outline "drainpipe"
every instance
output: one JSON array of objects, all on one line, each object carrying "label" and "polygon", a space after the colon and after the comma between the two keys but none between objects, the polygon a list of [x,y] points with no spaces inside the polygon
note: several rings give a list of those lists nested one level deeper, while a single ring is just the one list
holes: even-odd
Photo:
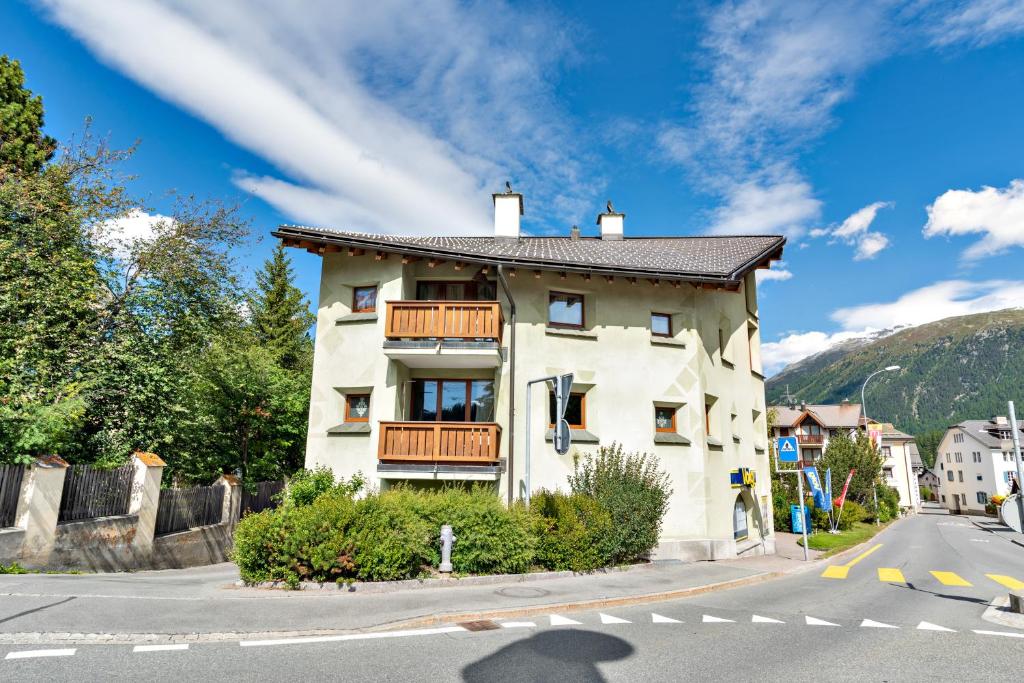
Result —
[{"label": "drainpipe", "polygon": [[508,420],[507,493],[508,503],[511,507],[514,500],[515,484],[513,474],[515,425],[514,421],[515,409],[514,391],[515,387],[515,369],[516,347],[515,343],[516,325],[516,305],[501,264],[497,264],[496,268],[498,279],[509,302],[510,308],[509,371],[509,411]]}]

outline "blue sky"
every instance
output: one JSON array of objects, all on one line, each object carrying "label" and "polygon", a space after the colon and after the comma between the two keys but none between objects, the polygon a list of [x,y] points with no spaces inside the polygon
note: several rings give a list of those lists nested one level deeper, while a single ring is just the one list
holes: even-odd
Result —
[{"label": "blue sky", "polygon": [[[785,259],[760,286],[764,354],[772,370],[847,336],[965,313],[1023,305],[1024,287],[1020,266],[1024,236],[1024,3],[1015,0],[689,3],[649,2],[627,9],[613,2],[458,3],[441,0],[350,2],[48,0],[0,3],[1,51],[22,61],[30,87],[45,98],[48,132],[62,140],[81,131],[86,117],[117,146],[142,141],[128,169],[139,176],[132,188],[154,212],[169,211],[167,189],[239,202],[260,236],[239,258],[252,271],[273,247],[268,230],[285,221],[357,230],[429,234],[486,232],[491,229],[490,194],[508,178],[526,195],[525,228],[535,234],[565,234],[574,222],[588,232],[607,197],[626,214],[626,234],[779,233],[789,236]],[[315,304],[320,260],[294,250],[300,284]]]}]

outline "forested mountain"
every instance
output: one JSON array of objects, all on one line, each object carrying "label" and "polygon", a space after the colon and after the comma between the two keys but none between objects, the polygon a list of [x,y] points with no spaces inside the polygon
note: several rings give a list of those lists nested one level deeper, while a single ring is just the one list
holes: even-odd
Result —
[{"label": "forested mountain", "polygon": [[937,441],[945,427],[964,419],[979,419],[1006,414],[1006,400],[1016,399],[1024,412],[1024,308],[950,318],[906,329],[878,338],[847,342],[791,365],[767,381],[768,403],[781,403],[787,389],[796,400],[812,403],[834,403],[846,398],[859,403],[861,384],[872,371],[891,365],[901,365],[901,371],[881,374],[872,380],[866,393],[870,417],[894,423],[899,429],[915,435],[926,464],[931,464]]}]

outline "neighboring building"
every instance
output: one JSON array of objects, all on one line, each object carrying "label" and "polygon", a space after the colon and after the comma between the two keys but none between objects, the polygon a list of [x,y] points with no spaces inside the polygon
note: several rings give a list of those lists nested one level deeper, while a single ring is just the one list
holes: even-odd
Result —
[{"label": "neighboring building", "polygon": [[920,487],[927,487],[933,492],[933,500],[938,501],[939,499],[941,484],[941,480],[938,474],[934,470],[926,469],[918,475],[918,483]]},{"label": "neighboring building", "polygon": [[936,464],[934,469],[939,476],[941,485],[940,501],[948,510],[959,513],[981,514],[992,495],[1008,495],[1013,481],[1016,477],[1016,470],[1011,431],[1007,417],[999,416],[988,420],[967,420],[948,428],[937,448]]},{"label": "neighboring building", "polygon": [[896,489],[899,493],[899,507],[916,512],[920,511],[921,503],[916,471],[913,464],[915,454],[920,467],[920,457],[913,437],[898,430],[892,424],[887,423],[880,425],[874,424],[869,426],[869,430],[881,429],[881,449],[883,457],[883,478],[886,484]]},{"label": "neighboring building", "polygon": [[[520,235],[521,194],[509,192],[494,195],[494,237],[404,237],[285,226],[272,233],[286,243],[323,256],[306,460],[307,467],[324,464],[346,478],[360,470],[383,489],[399,482],[484,481],[508,501],[521,498],[525,489],[526,381],[571,372],[576,377],[566,418],[572,427],[573,449],[562,457],[553,451],[547,385],[532,388],[530,488],[565,489],[575,456],[618,441],[628,450],[653,452],[671,477],[673,492],[657,556],[705,559],[774,551],[755,272],[781,257],[785,238],[772,236],[624,238],[622,214],[609,210],[598,217],[601,237],[531,237]],[[747,472],[747,484],[732,481]]]}]

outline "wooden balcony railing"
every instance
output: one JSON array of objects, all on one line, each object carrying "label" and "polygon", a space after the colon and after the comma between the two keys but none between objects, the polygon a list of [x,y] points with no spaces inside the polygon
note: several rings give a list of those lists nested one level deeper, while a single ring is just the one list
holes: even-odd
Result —
[{"label": "wooden balcony railing", "polygon": [[385,334],[388,339],[424,339],[429,338],[475,340],[480,339],[501,341],[503,318],[500,302],[494,301],[388,301],[387,305]]},{"label": "wooden balcony railing", "polygon": [[469,422],[380,422],[379,461],[392,462],[463,464],[496,464],[498,460],[501,429],[497,423]]},{"label": "wooden balcony railing", "polygon": [[798,442],[802,445],[821,445],[823,442],[823,435],[819,434],[800,434],[798,437]]}]

